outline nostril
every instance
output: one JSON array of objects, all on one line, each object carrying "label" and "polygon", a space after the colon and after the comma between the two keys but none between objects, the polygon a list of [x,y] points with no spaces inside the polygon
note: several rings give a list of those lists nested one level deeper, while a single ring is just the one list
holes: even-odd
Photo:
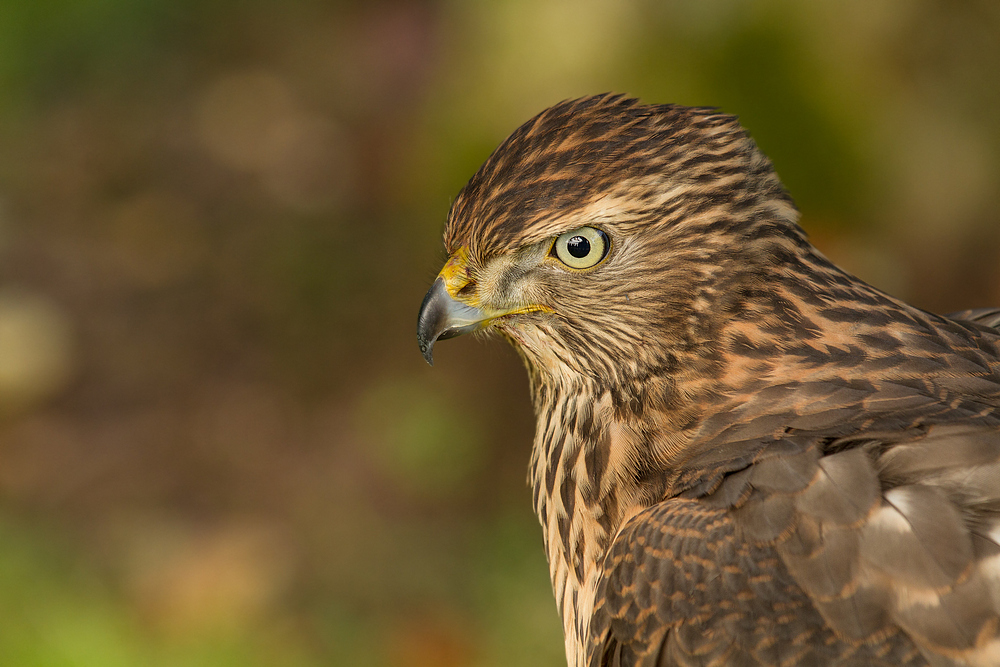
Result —
[{"label": "nostril", "polygon": [[467,296],[471,295],[475,288],[477,284],[473,281],[469,281],[458,291],[456,296]]}]

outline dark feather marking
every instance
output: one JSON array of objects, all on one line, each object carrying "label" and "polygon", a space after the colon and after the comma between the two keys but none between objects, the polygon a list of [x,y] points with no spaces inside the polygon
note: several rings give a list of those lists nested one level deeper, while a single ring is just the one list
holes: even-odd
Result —
[{"label": "dark feather marking", "polygon": [[586,468],[590,478],[591,484],[591,494],[596,497],[599,493],[603,477],[607,468],[609,456],[609,446],[606,438],[597,440],[594,445],[587,448],[585,455],[585,460]]},{"label": "dark feather marking", "polygon": [[546,489],[548,496],[552,496],[554,488],[555,480],[560,463],[563,448],[564,440],[560,437],[551,446],[545,477]]}]

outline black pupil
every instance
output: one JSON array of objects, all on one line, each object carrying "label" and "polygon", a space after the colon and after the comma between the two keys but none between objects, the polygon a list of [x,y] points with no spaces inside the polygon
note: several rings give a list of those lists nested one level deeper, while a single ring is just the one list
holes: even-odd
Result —
[{"label": "black pupil", "polygon": [[591,244],[587,239],[581,236],[574,236],[567,241],[567,249],[569,254],[576,258],[584,258],[591,252]]}]

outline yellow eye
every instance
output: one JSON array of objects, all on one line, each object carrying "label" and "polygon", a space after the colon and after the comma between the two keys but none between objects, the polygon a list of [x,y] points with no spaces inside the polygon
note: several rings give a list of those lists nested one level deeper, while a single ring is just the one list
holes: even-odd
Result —
[{"label": "yellow eye", "polygon": [[606,255],[610,247],[609,239],[603,231],[590,227],[582,227],[562,234],[555,240],[554,251],[559,260],[571,268],[580,269],[590,268],[600,262]]}]

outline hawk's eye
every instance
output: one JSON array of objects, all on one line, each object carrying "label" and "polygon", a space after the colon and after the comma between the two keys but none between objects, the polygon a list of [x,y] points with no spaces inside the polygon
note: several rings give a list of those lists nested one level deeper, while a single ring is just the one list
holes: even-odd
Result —
[{"label": "hawk's eye", "polygon": [[610,245],[607,235],[601,230],[590,227],[582,227],[562,234],[554,242],[554,252],[558,259],[571,268],[582,269],[590,268],[600,262],[607,255]]}]

